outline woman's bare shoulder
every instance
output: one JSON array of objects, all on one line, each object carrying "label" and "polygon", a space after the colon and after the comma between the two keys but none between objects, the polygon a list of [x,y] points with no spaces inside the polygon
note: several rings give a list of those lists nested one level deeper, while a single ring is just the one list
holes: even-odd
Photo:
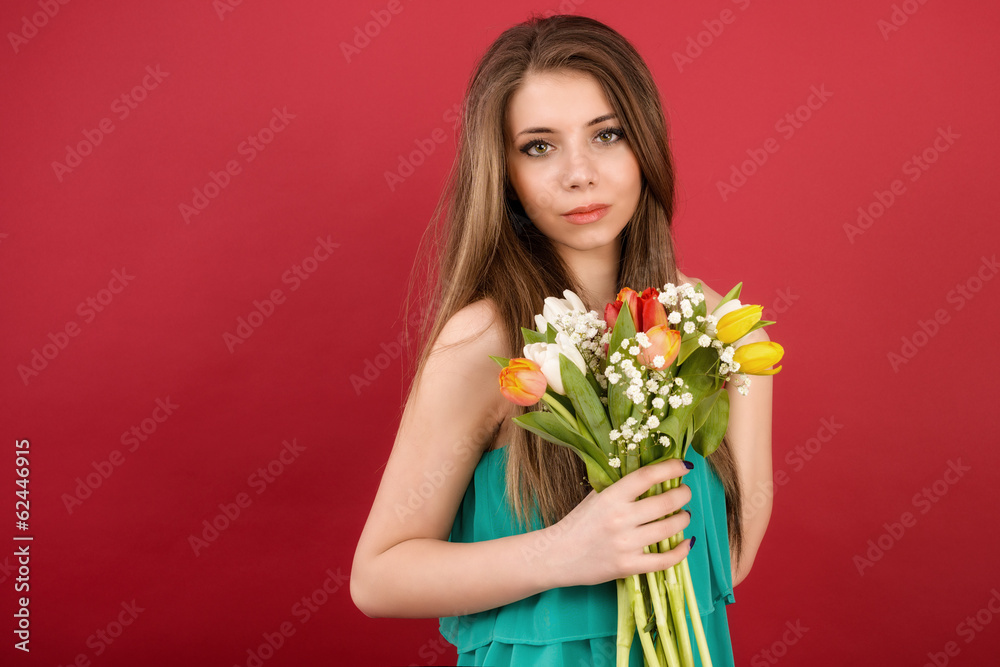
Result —
[{"label": "woman's bare shoulder", "polygon": [[721,301],[723,297],[716,291],[703,281],[697,278],[687,277],[678,269],[677,273],[680,284],[687,283],[694,285],[700,282],[702,286],[702,291],[705,296],[706,308],[706,312],[711,313]]},{"label": "woman's bare shoulder", "polygon": [[501,354],[499,346],[503,337],[502,324],[498,309],[494,301],[487,297],[473,302],[456,311],[443,326],[432,348],[432,352],[438,349],[460,344],[470,344],[495,350],[494,354]]}]

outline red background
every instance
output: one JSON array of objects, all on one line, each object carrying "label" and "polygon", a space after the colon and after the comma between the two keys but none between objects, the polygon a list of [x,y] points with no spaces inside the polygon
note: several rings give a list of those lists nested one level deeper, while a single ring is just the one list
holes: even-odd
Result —
[{"label": "red background", "polygon": [[[603,20],[632,40],[653,70],[669,117],[679,179],[678,241],[681,269],[722,293],[742,279],[744,302],[761,303],[787,353],[774,392],[775,509],[753,570],[729,608],[737,664],[897,664],[987,665],[1000,651],[998,574],[995,493],[998,483],[995,332],[1000,281],[986,263],[998,251],[996,170],[1000,8],[988,2],[793,2],[611,3],[607,2],[401,3],[393,15],[384,3],[243,3],[222,14],[209,0],[164,3],[70,2],[34,32],[22,22],[41,11],[38,1],[16,0],[0,8],[4,102],[0,111],[0,282],[3,286],[0,417],[4,441],[1,538],[32,534],[30,571],[31,657],[12,649],[15,572],[13,545],[0,550],[3,664],[70,665],[80,654],[100,665],[170,664],[245,665],[267,633],[295,629],[265,665],[454,663],[454,650],[438,635],[436,619],[368,619],[353,606],[347,584],[352,556],[398,426],[402,366],[395,350],[408,271],[455,152],[454,114],[475,61],[499,32],[535,12],[570,10]],[[14,529],[14,441],[30,439],[30,531]],[[779,148],[724,200],[717,185],[771,137]],[[189,540],[242,493],[251,502],[196,554]],[[844,230],[898,178],[903,192],[861,235]],[[180,211],[232,159],[240,170],[188,221]],[[239,145],[268,125],[275,107],[294,116],[251,161]],[[279,288],[282,299],[242,343],[225,343],[237,324]],[[775,123],[808,101],[813,85],[831,95],[790,136]],[[124,118],[115,99],[141,85],[148,66],[165,73]],[[132,600],[142,611],[110,645],[96,638]],[[87,134],[101,141],[69,172],[54,169]],[[305,262],[306,280],[282,279],[316,249],[318,237],[335,246],[324,261]],[[65,499],[97,468],[112,472],[69,510]],[[342,48],[374,23],[373,13],[391,19],[349,59]],[[304,623],[294,606],[325,584],[331,592]],[[927,149],[934,162],[914,181],[904,165]],[[144,422],[150,433],[130,452],[121,436]],[[115,270],[134,276],[119,293],[105,292]],[[957,135],[940,155],[932,148],[940,127]],[[446,137],[429,155],[410,155],[435,134]],[[403,161],[417,165],[400,183],[386,183]],[[975,632],[959,624],[976,613],[992,622]],[[264,485],[252,475],[269,464],[280,472]],[[178,406],[159,424],[156,400]],[[960,478],[945,475],[950,460],[969,468]],[[301,448],[275,465],[286,440]],[[78,304],[111,298],[91,315]],[[807,630],[800,638],[783,632],[797,622]],[[900,27],[882,34],[895,10]],[[94,135],[105,117],[114,131]],[[697,55],[679,66],[674,53]]]}]

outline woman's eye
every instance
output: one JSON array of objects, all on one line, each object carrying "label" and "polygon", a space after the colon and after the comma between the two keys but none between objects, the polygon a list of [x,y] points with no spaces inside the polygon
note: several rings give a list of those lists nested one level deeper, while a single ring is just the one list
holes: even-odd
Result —
[{"label": "woman's eye", "polygon": [[[527,147],[529,150],[533,148],[541,147],[544,149],[549,145],[544,142],[537,142],[532,144]],[[537,150],[536,153],[528,153],[534,155],[539,153]],[[544,155],[544,150],[540,152]]]},{"label": "woman's eye", "polygon": [[598,135],[598,137],[602,137],[606,135],[610,137],[610,140],[606,141],[602,141],[601,143],[614,143],[623,136],[622,131],[615,129],[609,129],[602,130]]},{"label": "woman's eye", "polygon": [[[531,157],[540,157],[550,152],[551,145],[544,141],[537,141],[521,147],[520,151]],[[624,135],[620,129],[614,128],[608,128],[597,133],[598,142],[607,145],[614,144],[623,139]]]}]

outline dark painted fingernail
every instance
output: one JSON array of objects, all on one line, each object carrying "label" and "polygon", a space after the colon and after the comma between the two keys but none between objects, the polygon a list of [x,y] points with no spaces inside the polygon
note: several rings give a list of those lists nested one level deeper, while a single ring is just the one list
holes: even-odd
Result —
[{"label": "dark painted fingernail", "polygon": [[684,464],[687,469],[693,469],[694,465],[694,462],[684,460]]},{"label": "dark painted fingernail", "polygon": [[691,511],[689,510],[684,510],[688,513],[689,517],[689,519],[692,515]]},{"label": "dark painted fingernail", "polygon": [[695,543],[696,537],[692,537],[690,543],[689,550],[693,547]]}]

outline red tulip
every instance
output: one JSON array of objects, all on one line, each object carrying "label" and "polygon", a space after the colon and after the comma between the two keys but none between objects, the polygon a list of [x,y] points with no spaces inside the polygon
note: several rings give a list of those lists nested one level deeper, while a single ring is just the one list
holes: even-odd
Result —
[{"label": "red tulip", "polygon": [[646,332],[653,327],[659,325],[668,325],[667,313],[665,308],[662,303],[658,300],[659,292],[656,288],[648,288],[642,292],[639,298],[640,303],[639,308],[641,312],[640,327],[636,330]]},{"label": "red tulip", "polygon": [[630,288],[626,287],[621,289],[617,296],[616,302],[606,304],[604,318],[609,330],[613,330],[618,316],[620,313],[623,303],[627,303],[631,314],[636,331],[641,331],[640,326],[640,307],[639,294]]},{"label": "red tulip", "polygon": [[514,358],[509,361],[509,365],[501,370],[499,378],[501,392],[505,398],[518,405],[529,406],[536,404],[546,392],[547,381],[539,365],[527,358]]},{"label": "red tulip", "polygon": [[[680,350],[682,336],[679,331],[669,328],[669,324],[660,324],[652,327],[645,332],[651,344],[648,348],[641,348],[637,359],[644,366],[658,370],[664,370],[672,364]],[[657,356],[663,357],[663,363],[657,365],[653,362]]]}]

